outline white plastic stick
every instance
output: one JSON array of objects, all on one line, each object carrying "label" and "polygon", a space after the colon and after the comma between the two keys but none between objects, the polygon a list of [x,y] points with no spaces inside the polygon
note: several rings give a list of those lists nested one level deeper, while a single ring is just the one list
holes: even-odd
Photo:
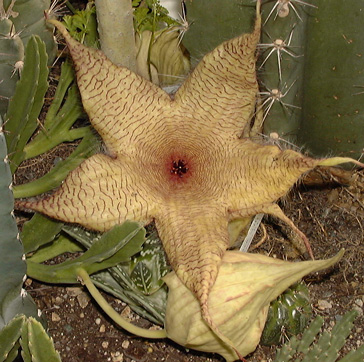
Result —
[{"label": "white plastic stick", "polygon": [[240,248],[240,251],[245,252],[247,252],[256,233],[258,229],[264,215],[262,212],[261,214],[257,214],[254,218],[251,224],[248,232]]}]

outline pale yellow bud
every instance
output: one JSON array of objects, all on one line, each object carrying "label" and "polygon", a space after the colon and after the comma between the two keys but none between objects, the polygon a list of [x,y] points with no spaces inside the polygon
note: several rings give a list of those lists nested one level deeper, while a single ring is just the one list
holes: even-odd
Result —
[{"label": "pale yellow bud", "polygon": [[257,254],[252,254],[235,251],[228,251],[223,258],[216,281],[210,292],[208,302],[209,313],[218,330],[226,339],[231,341],[231,345],[225,344],[202,318],[200,304],[192,292],[184,286],[173,271],[164,278],[169,288],[165,325],[168,337],[183,346],[202,351],[218,353],[228,361],[235,361],[239,356],[245,356],[255,350],[259,342],[266,319],[269,303],[302,277],[312,272],[326,268],[337,262],[343,256],[343,250],[332,258],[327,260],[309,261],[292,263]]}]

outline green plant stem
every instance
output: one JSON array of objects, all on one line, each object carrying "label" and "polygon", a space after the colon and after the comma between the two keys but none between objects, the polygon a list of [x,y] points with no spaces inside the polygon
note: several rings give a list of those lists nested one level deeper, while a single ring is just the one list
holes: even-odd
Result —
[{"label": "green plant stem", "polygon": [[112,308],[94,285],[91,279],[88,274],[84,269],[80,268],[77,273],[79,278],[81,278],[81,282],[85,285],[92,296],[109,317],[124,329],[129,332],[140,337],[156,339],[168,337],[165,330],[149,330],[142,328],[136,326],[132,324],[125,319]]},{"label": "green plant stem", "polygon": [[58,135],[52,135],[52,137],[46,137],[38,138],[32,142],[29,143],[24,149],[25,155],[24,159],[26,160],[47,152],[58,145],[64,142],[72,142],[77,139],[85,137],[89,132],[89,127],[83,127],[70,130],[65,130],[58,133]]},{"label": "green plant stem", "polygon": [[133,12],[131,0],[96,0],[95,2],[97,15],[99,36],[100,36],[101,49],[106,56],[116,65],[125,67],[132,71],[136,72],[136,50],[134,34],[133,19]]},{"label": "green plant stem", "polygon": [[66,1],[65,3],[68,9],[74,14],[75,14],[76,10],[70,2],[71,1]]}]

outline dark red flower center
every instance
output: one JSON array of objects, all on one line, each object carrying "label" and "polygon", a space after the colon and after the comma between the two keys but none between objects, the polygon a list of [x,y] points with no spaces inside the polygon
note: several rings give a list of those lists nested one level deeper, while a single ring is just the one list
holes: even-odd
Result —
[{"label": "dark red flower center", "polygon": [[188,170],[187,163],[183,160],[179,159],[178,161],[172,161],[172,163],[170,171],[171,174],[178,175],[179,177],[183,177],[183,175],[187,173],[189,169]]}]

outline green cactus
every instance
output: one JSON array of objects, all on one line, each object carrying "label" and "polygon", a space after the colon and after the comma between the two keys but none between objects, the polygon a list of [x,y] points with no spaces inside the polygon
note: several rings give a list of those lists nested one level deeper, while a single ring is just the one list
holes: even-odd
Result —
[{"label": "green cactus", "polygon": [[303,91],[302,86],[305,61],[304,52],[305,32],[308,14],[302,10],[302,5],[298,4],[282,5],[275,1],[263,5],[263,26],[261,43],[259,47],[260,54],[258,64],[258,70],[260,75],[262,104],[264,116],[264,133],[273,137],[277,135],[290,142],[296,143],[302,116],[302,103]]},{"label": "green cactus", "polygon": [[191,55],[192,66],[196,66],[203,56],[205,54],[212,50],[222,42],[235,37],[241,34],[250,32],[253,27],[255,16],[255,4],[250,0],[201,0],[197,1],[186,1],[187,15],[187,19],[185,25],[185,33],[183,37],[183,43]]},{"label": "green cactus", "polygon": [[0,197],[1,201],[0,212],[0,228],[1,232],[0,243],[1,256],[0,257],[0,271],[2,278],[0,285],[0,341],[0,361],[11,361],[16,357],[19,346],[19,339],[22,323],[20,319],[26,317],[16,317],[17,315],[38,316],[38,311],[36,306],[31,298],[22,287],[26,273],[26,265],[24,257],[24,250],[19,237],[15,219],[13,213],[14,200],[11,189],[12,177],[9,165],[9,161],[1,116],[0,117]]},{"label": "green cactus", "polygon": [[307,2],[295,1],[277,1],[263,3],[263,24],[260,65],[264,116],[264,133],[273,138],[280,138],[306,148],[310,152],[318,156],[324,156],[328,154],[345,155],[356,158],[362,154],[364,146],[364,120],[362,114],[363,95],[359,87],[364,85],[363,66],[361,56],[364,52],[364,47],[359,29],[363,18],[361,12],[364,2],[353,0],[343,2],[339,0],[312,0]]},{"label": "green cactus", "polygon": [[62,64],[59,82],[52,104],[49,108],[43,124],[36,136],[29,142],[31,138],[39,127],[38,117],[44,104],[44,96],[48,88],[47,76],[48,78],[47,57],[44,43],[38,36],[33,36],[29,41],[26,48],[24,66],[21,78],[17,84],[14,94],[9,104],[5,118],[6,138],[8,147],[11,170],[13,174],[21,162],[46,152],[63,142],[72,141],[83,137],[82,141],[74,152],[67,159],[60,162],[47,174],[36,181],[14,187],[14,194],[15,198],[33,196],[47,191],[59,185],[67,175],[69,171],[76,167],[86,158],[95,151],[98,144],[97,139],[89,126],[77,128],[72,128],[74,122],[82,116],[83,112],[74,80],[74,75],[71,65],[67,62]]},{"label": "green cactus", "polygon": [[41,323],[32,317],[27,318],[23,315],[19,315],[11,320],[0,332],[0,338],[1,342],[0,347],[0,361],[11,362],[18,356],[18,349],[22,347],[21,355],[24,362],[60,362],[61,360],[59,354],[54,348],[53,341],[47,334]]},{"label": "green cactus", "polygon": [[22,349],[21,354],[24,362],[31,362],[35,361],[44,362],[60,362],[61,360],[59,354],[54,347],[52,338],[48,336],[45,330],[41,324],[33,318],[29,317],[25,322],[22,327],[20,342]]},{"label": "green cactus", "polygon": [[23,150],[26,144],[38,126],[37,119],[43,105],[44,96],[48,88],[47,76],[48,78],[47,57],[44,44],[39,37],[33,36],[28,43],[26,48],[23,74],[16,87],[21,96],[12,98],[9,104],[5,118],[6,126],[6,137],[8,149],[10,156],[10,166],[13,173],[20,163],[24,158]]},{"label": "green cactus", "polygon": [[26,46],[32,35],[37,35],[45,42],[48,55],[48,66],[52,63],[55,57],[57,48],[53,35],[52,29],[45,24],[44,12],[50,12],[50,0],[1,0],[0,3],[0,96],[0,114],[4,115],[7,109],[8,103],[14,92],[16,84],[19,79],[19,74],[22,69],[24,58],[24,53]]},{"label": "green cactus", "polygon": [[270,305],[266,324],[261,337],[261,343],[265,345],[271,345],[281,343],[285,338],[289,338],[302,332],[307,325],[312,315],[312,308],[310,304],[309,293],[307,286],[301,282],[288,289],[274,301]]},{"label": "green cactus", "polygon": [[[346,313],[336,324],[330,332],[326,330],[320,333],[321,328],[324,322],[323,318],[319,316],[313,321],[303,334],[301,340],[294,337],[281,348],[278,351],[274,362],[309,362],[313,361],[322,362],[335,362],[338,356],[338,353],[345,343],[353,327],[353,322],[358,313],[354,311]],[[360,362],[364,360],[364,345],[362,345],[356,350],[352,350],[343,358],[336,362]],[[316,342],[314,340],[318,338]]]},{"label": "green cactus", "polygon": [[[273,141],[279,141],[304,147],[316,156],[325,156],[329,154],[359,158],[364,148],[364,122],[362,108],[364,93],[364,81],[362,56],[364,52],[364,45],[360,32],[363,16],[361,12],[364,5],[364,0],[309,0],[305,1],[289,0],[262,0],[262,38],[259,46],[257,69],[261,87],[261,99],[257,106],[257,111],[263,111],[264,125],[261,131]],[[182,42],[191,54],[193,66],[206,53],[219,43],[237,35],[250,28],[254,15],[253,5],[251,1],[231,1],[227,4],[225,0],[201,1],[195,2],[186,2],[188,26]]]}]

